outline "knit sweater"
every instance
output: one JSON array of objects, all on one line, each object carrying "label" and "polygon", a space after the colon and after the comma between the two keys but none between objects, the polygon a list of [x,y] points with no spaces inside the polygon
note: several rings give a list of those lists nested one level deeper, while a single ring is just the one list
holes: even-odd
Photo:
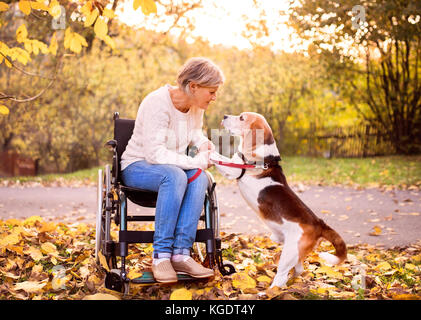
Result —
[{"label": "knit sweater", "polygon": [[207,169],[207,153],[200,153],[193,158],[185,154],[186,150],[189,145],[198,147],[209,140],[203,135],[202,128],[204,111],[191,108],[188,112],[184,113],[175,108],[169,93],[171,86],[167,84],[147,95],[141,103],[138,110],[133,133],[121,158],[121,170],[123,170],[132,163],[141,160],[145,160],[152,164],[173,164],[184,170],[198,168]]}]

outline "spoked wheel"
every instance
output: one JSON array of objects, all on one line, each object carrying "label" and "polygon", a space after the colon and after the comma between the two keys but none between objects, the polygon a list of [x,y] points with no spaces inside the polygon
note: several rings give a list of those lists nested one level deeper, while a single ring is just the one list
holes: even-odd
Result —
[{"label": "spoked wheel", "polygon": [[100,168],[98,172],[97,197],[96,229],[96,233],[95,256],[97,263],[101,262],[100,259],[100,253],[106,258],[107,267],[110,269],[115,267],[115,260],[106,249],[106,243],[111,240],[110,232],[111,224],[111,202],[108,196],[111,190],[110,169],[109,165],[105,165],[104,174]]},{"label": "spoked wheel", "polygon": [[220,234],[220,216],[218,203],[216,193],[216,184],[214,178],[210,172],[206,171],[209,181],[209,185],[207,193],[208,203],[204,205],[208,206],[207,210],[211,212],[210,213],[209,221],[206,223],[214,230],[215,246],[215,251],[212,258],[214,259],[213,264],[217,266],[222,275],[229,275],[236,272],[234,265],[230,262],[224,262],[222,258],[222,252]]},{"label": "spoked wheel", "polygon": [[103,213],[105,198],[104,186],[103,181],[103,173],[102,169],[98,170],[97,193],[97,204],[96,221],[95,254],[95,258],[97,263],[99,263],[99,253],[102,252],[102,245],[104,238],[105,233],[104,232]]}]

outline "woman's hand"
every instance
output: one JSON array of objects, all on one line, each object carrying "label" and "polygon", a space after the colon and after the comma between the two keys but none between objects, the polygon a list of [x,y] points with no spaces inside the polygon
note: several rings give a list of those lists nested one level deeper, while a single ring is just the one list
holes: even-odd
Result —
[{"label": "woman's hand", "polygon": [[210,150],[206,150],[202,151],[199,151],[195,158],[197,157],[199,160],[200,158],[201,168],[204,169],[204,170],[209,168],[214,165],[210,160],[210,154],[213,152]]},{"label": "woman's hand", "polygon": [[210,141],[208,141],[204,143],[200,146],[199,151],[200,152],[208,151],[212,152],[215,151],[215,145]]}]

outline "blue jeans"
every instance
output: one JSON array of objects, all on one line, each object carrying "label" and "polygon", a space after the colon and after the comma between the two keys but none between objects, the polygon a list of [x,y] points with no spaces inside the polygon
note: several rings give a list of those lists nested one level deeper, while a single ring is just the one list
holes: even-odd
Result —
[{"label": "blue jeans", "polygon": [[155,229],[153,241],[154,255],[155,258],[171,257],[172,254],[190,254],[190,250],[194,242],[196,234],[198,222],[203,208],[206,190],[208,186],[208,180],[205,172],[202,172],[192,183],[187,183],[189,178],[193,176],[198,169],[184,170],[174,165],[158,164],[151,164],[144,160],[132,163],[122,171],[122,181],[127,186],[158,192],[155,215]]}]

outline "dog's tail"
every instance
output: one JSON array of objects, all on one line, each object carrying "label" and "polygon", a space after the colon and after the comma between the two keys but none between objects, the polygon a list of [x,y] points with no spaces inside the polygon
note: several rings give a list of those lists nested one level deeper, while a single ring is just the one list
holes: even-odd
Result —
[{"label": "dog's tail", "polygon": [[346,245],[342,238],[336,231],[331,228],[325,223],[322,220],[322,232],[321,236],[332,243],[336,251],[335,255],[325,252],[320,253],[319,256],[323,259],[328,263],[333,265],[338,264],[342,262],[346,259],[347,255],[347,250]]}]

